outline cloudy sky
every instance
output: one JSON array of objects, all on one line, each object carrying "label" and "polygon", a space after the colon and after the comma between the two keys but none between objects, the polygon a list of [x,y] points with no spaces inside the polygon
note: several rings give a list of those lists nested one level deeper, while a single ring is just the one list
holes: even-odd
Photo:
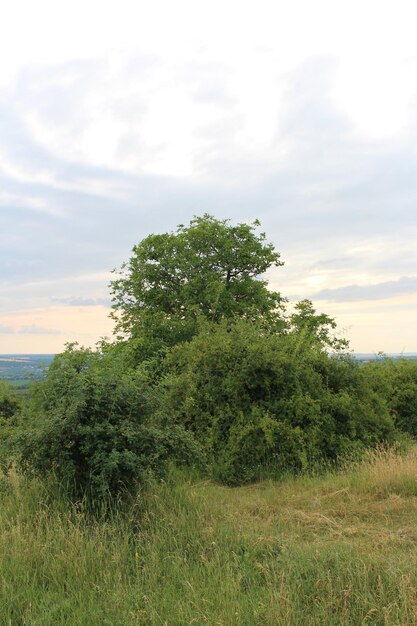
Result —
[{"label": "cloudy sky", "polygon": [[334,316],[356,352],[417,352],[417,47],[415,2],[294,0],[290,2],[195,1],[82,1],[16,0],[1,12],[0,41],[0,353],[57,352],[71,339],[92,346],[101,336],[111,336],[108,287],[111,271],[129,257],[132,246],[151,232],[164,232],[204,211],[239,222],[259,218],[264,229],[286,263],[268,276],[272,286],[294,300],[311,297],[318,309]]}]

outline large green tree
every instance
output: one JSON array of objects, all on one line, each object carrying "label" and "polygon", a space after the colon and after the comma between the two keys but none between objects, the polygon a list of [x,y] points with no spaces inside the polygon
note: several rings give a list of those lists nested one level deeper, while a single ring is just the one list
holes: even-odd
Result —
[{"label": "large green tree", "polygon": [[279,306],[282,301],[280,294],[268,289],[266,280],[260,278],[270,267],[283,265],[279,254],[271,243],[266,242],[264,233],[257,233],[259,223],[231,225],[229,220],[219,220],[205,213],[202,217],[196,217],[186,226],[180,225],[175,232],[149,235],[133,248],[133,254],[128,262],[123,265],[116,278],[111,284],[117,331],[132,340],[149,341],[154,345],[171,345],[190,338],[195,334],[199,320],[216,321],[240,317],[274,320],[279,319]]}]

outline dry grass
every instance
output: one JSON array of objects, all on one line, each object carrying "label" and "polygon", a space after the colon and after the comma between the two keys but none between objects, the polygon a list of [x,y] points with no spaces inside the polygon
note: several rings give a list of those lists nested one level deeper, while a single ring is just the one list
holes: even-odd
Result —
[{"label": "dry grass", "polygon": [[34,481],[3,480],[0,502],[0,624],[15,626],[84,625],[166,625],[207,624],[211,626],[268,625],[297,626],[319,624],[332,626],[369,625],[404,626],[417,624],[417,459],[415,449],[402,456],[393,451],[377,450],[365,462],[347,467],[341,472],[323,476],[295,478],[279,482],[266,481],[252,486],[230,489],[207,482],[196,483],[180,475],[163,484],[155,486],[144,502],[139,498],[137,506],[104,522],[93,522],[78,508],[52,497],[44,486]]}]

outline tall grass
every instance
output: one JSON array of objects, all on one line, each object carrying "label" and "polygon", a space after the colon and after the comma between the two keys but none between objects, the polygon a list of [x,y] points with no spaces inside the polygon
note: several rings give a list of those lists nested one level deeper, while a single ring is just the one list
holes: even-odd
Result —
[{"label": "tall grass", "polygon": [[372,625],[401,626],[417,624],[417,461],[415,449],[402,456],[393,451],[379,450],[366,460],[325,476],[290,478],[283,481],[267,481],[240,488],[226,488],[207,482],[198,482],[178,472],[138,497],[129,507],[94,519],[84,511],[83,504],[70,505],[49,485],[12,476],[0,481],[0,625],[9,626],[179,625],[194,624],[223,625]]}]

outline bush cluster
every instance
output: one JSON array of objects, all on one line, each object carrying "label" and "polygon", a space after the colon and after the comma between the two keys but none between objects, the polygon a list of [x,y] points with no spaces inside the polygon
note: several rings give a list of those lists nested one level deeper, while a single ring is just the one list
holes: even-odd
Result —
[{"label": "bush cluster", "polygon": [[368,383],[377,394],[384,399],[397,428],[413,437],[417,437],[417,359],[409,359],[405,358],[393,359],[382,357],[366,365],[364,372]]},{"label": "bush cluster", "polygon": [[8,420],[14,417],[18,413],[20,406],[20,402],[18,397],[11,387],[11,386],[0,380],[0,420]]},{"label": "bush cluster", "polygon": [[25,473],[43,476],[53,473],[72,498],[92,497],[98,500],[127,491],[134,485],[142,484],[151,476],[161,476],[168,460],[196,458],[198,452],[193,440],[181,427],[173,427],[168,432],[151,421],[152,412],[151,375],[148,367],[134,369],[127,367],[123,353],[118,350],[85,350],[71,343],[64,353],[57,356],[50,367],[46,379],[33,387],[32,396],[18,430],[10,443],[16,454],[18,465]]},{"label": "bush cluster", "polygon": [[[206,215],[164,235],[150,235],[134,248],[132,257],[112,283],[116,327],[114,343],[101,343],[96,350],[87,350],[72,344],[53,361],[45,380],[33,386],[30,398],[21,411],[10,393],[0,392],[0,425],[7,450],[2,452],[3,466],[12,461],[26,473],[40,475],[55,474],[72,498],[114,496],[146,483],[150,476],[161,476],[168,462],[198,464],[207,474],[231,485],[256,479],[263,472],[298,472],[354,454],[369,446],[394,440],[399,430],[417,435],[417,363],[384,361],[364,368],[346,353],[347,342],[334,336],[335,320],[317,312],[310,301],[299,302],[291,314],[282,295],[269,290],[261,275],[270,267],[283,265],[276,251],[257,230],[258,224],[234,226]],[[10,428],[3,423],[13,417]]]},{"label": "bush cluster", "polygon": [[179,345],[170,352],[164,363],[165,375],[160,384],[161,413],[192,432],[205,450],[214,475],[229,483],[239,483],[256,478],[265,465],[284,471],[308,469],[324,461],[332,461],[363,448],[394,438],[394,424],[384,400],[368,384],[363,370],[351,357],[344,355],[329,355],[318,342],[303,333],[276,334],[263,331],[257,324],[242,319],[232,324],[225,323],[209,327],[190,342]]}]

